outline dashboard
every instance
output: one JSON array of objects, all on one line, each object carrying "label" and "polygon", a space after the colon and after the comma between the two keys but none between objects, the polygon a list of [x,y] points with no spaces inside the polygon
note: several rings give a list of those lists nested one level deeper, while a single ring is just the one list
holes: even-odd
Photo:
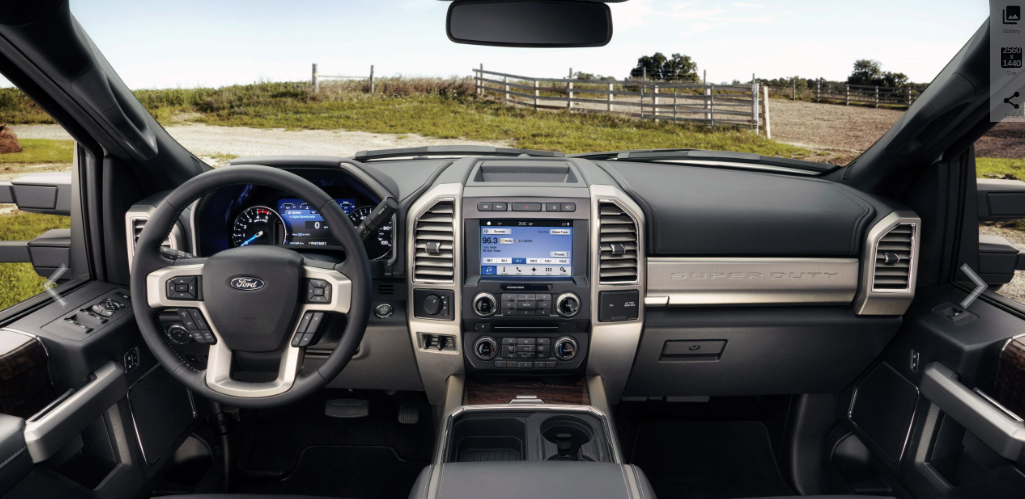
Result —
[{"label": "dashboard", "polygon": [[[374,316],[360,351],[332,387],[424,390],[433,404],[443,403],[449,376],[516,377],[601,376],[609,399],[839,392],[891,341],[914,295],[920,220],[909,208],[823,178],[760,171],[562,157],[480,157],[371,160],[301,156],[232,160],[232,164],[256,164],[282,168],[309,179],[335,200],[356,226],[387,196],[397,200],[396,215],[364,244],[372,263]],[[177,245],[203,258],[233,247],[261,244],[285,246],[315,258],[332,258],[342,251],[317,212],[294,195],[258,185],[238,185],[209,193],[184,214]],[[904,275],[899,287],[875,282],[882,247],[899,256],[899,268],[882,268],[885,276]],[[342,332],[328,330],[311,348],[310,367],[335,345]]]}]

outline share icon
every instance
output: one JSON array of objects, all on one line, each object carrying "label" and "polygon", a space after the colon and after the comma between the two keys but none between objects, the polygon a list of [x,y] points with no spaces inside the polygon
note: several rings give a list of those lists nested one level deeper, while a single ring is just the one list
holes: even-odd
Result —
[{"label": "share icon", "polygon": [[1011,99],[1016,98],[1019,96],[1019,92],[1015,92],[1013,95],[1004,99],[1004,102],[1013,106],[1014,109],[1019,109],[1020,105],[1017,103],[1011,101]]}]

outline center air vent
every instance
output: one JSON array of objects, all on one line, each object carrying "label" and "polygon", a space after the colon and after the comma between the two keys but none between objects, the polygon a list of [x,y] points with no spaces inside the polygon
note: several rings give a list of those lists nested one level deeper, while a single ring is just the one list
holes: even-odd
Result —
[{"label": "center air vent", "polygon": [[879,241],[876,250],[872,287],[874,291],[909,291],[912,264],[915,224],[898,224],[884,235]]},{"label": "center air vent", "polygon": [[638,244],[636,223],[629,215],[616,204],[602,201],[599,205],[599,233],[600,261],[599,280],[600,284],[635,283],[638,279]]},{"label": "center air vent", "polygon": [[454,201],[439,201],[417,219],[414,229],[415,238],[414,281],[443,281],[452,282],[454,278],[454,255],[453,251],[454,235]]}]

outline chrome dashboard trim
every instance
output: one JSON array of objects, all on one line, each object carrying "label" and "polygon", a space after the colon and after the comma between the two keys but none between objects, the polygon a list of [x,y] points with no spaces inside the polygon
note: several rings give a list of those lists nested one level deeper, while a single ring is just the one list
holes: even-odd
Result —
[{"label": "chrome dashboard trim", "polygon": [[[598,321],[599,297],[602,291],[637,290],[639,297],[645,296],[646,271],[646,229],[643,211],[630,197],[618,188],[607,185],[590,185],[590,210],[591,214],[589,248],[591,292],[591,334],[586,367],[587,374],[600,376],[603,380],[608,403],[613,405],[619,402],[630,374],[639,345],[644,322],[645,307],[639,306],[638,317],[635,321],[615,322],[602,322]],[[600,265],[600,222],[599,205],[606,202],[615,204],[633,219],[637,232],[637,272],[638,280],[632,283],[601,284],[599,279]]]},{"label": "chrome dashboard trim", "polygon": [[[884,217],[870,229],[867,238],[862,248],[861,262],[863,270],[858,293],[854,301],[854,312],[859,315],[903,315],[913,300],[917,281],[918,247],[921,240],[921,220],[913,211],[893,211]],[[875,290],[872,285],[874,277],[877,246],[882,238],[891,230],[900,224],[909,224],[913,226],[909,282],[908,288],[903,290]]]},{"label": "chrome dashboard trim", "polygon": [[853,258],[649,258],[647,264],[649,284],[645,304],[652,307],[730,305],[761,305],[811,303],[850,303],[858,289],[859,261]]},{"label": "chrome dashboard trim", "polygon": [[[431,405],[441,405],[445,401],[446,381],[450,376],[464,373],[461,321],[461,296],[463,267],[462,222],[462,208],[463,184],[449,183],[435,186],[423,194],[409,209],[406,228],[407,260],[406,264],[409,281],[407,300],[409,305],[408,326],[411,342],[424,388]],[[420,216],[439,201],[451,201],[453,205],[453,277],[452,281],[418,280],[414,278],[415,244],[415,226]],[[453,291],[452,320],[444,320],[416,318],[413,313],[414,293],[415,289],[436,289]],[[456,350],[429,350],[422,347],[419,338],[422,333],[449,335],[455,338]]]}]

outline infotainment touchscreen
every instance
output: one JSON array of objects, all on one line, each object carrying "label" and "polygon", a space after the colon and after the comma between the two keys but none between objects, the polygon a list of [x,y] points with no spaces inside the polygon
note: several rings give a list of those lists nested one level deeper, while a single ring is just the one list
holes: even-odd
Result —
[{"label": "infotainment touchscreen", "polygon": [[522,220],[499,219],[495,220],[480,220],[481,276],[551,276],[568,277],[572,276],[572,221],[544,220]]}]

